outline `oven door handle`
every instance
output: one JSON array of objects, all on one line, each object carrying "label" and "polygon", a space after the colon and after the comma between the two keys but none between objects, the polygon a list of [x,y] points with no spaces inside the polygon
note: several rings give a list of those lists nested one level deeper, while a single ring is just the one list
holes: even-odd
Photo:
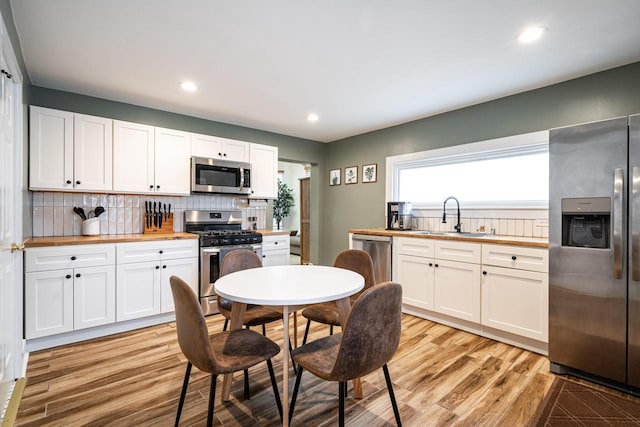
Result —
[{"label": "oven door handle", "polygon": [[203,248],[201,249],[202,253],[220,253],[220,248],[215,247],[211,247],[209,248]]}]

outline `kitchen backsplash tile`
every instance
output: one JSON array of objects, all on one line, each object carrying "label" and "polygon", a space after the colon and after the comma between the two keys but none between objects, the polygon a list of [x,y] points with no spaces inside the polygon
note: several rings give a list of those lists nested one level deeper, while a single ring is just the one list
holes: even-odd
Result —
[{"label": "kitchen backsplash tile", "polygon": [[185,197],[75,193],[49,192],[32,192],[33,237],[42,237],[82,235],[82,219],[72,211],[74,206],[81,207],[88,213],[103,205],[105,212],[100,218],[100,234],[135,234],[143,232],[143,217],[145,210],[144,201],[171,203],[171,209],[174,214],[174,232],[184,232],[183,219],[185,210],[198,209],[241,210],[243,221],[242,228],[251,228],[254,222],[261,229],[266,228],[267,200],[253,200],[220,195],[194,195]]},{"label": "kitchen backsplash tile", "polygon": [[[497,235],[520,237],[531,237],[548,238],[548,226],[540,226],[536,225],[537,220],[529,218],[495,218],[461,217],[462,231],[479,232],[483,232],[490,233],[493,229]],[[442,216],[434,217],[426,216],[413,215],[412,227],[417,230],[440,232],[454,232],[455,220],[448,219],[446,224],[442,224]]]}]

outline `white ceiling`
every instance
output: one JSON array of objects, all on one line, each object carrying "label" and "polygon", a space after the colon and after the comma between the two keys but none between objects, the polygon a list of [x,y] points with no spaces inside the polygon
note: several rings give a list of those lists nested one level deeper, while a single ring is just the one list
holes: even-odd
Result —
[{"label": "white ceiling", "polygon": [[[370,0],[272,1],[230,0],[10,0],[29,76],[32,84],[320,141],[328,142],[547,85],[640,60],[640,0],[455,0]],[[531,23],[548,29],[541,42],[523,46],[515,40],[518,33]],[[183,80],[193,80],[200,88],[193,94],[183,92],[178,85]],[[316,112],[321,119],[314,124],[304,120],[309,112]]]}]

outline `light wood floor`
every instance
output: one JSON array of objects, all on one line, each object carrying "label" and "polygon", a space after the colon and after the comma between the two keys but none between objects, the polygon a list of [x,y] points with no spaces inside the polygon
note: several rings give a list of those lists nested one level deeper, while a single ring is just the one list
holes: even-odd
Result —
[{"label": "light wood floor", "polygon": [[[38,352],[31,354],[27,371],[28,381],[15,424],[20,426],[41,425],[71,426],[80,425],[110,426],[173,425],[186,362],[177,344],[174,322],[100,339]],[[404,426],[472,425],[477,426],[527,426],[555,377],[548,370],[548,361],[545,357],[517,348],[411,316],[403,315],[403,328],[400,346],[389,367]],[[230,402],[220,404],[220,378],[216,398],[215,425],[236,426],[276,426],[280,424],[265,363],[251,369],[251,400],[244,400],[241,376],[234,383]],[[337,383],[324,382],[305,371],[292,426],[332,426],[337,424]],[[382,371],[363,378],[364,399],[355,401],[350,390],[346,403],[347,425],[368,427],[395,425]],[[209,378],[194,367],[180,425],[204,425],[206,418]],[[267,329],[267,335],[277,341],[282,338],[282,324],[274,323]],[[221,316],[207,317],[210,333],[222,330]],[[313,323],[311,338],[324,336],[329,332],[327,327]],[[277,378],[281,379],[281,354],[273,361]],[[299,320],[299,337],[304,331],[304,321]]]}]

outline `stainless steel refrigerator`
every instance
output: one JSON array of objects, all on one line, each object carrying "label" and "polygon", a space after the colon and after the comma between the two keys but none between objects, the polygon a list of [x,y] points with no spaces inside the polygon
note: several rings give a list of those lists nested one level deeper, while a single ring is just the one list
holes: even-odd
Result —
[{"label": "stainless steel refrigerator", "polygon": [[549,356],[552,371],[558,373],[570,372],[627,389],[640,388],[640,114],[550,130],[550,176],[549,245],[550,255],[549,274]]}]

